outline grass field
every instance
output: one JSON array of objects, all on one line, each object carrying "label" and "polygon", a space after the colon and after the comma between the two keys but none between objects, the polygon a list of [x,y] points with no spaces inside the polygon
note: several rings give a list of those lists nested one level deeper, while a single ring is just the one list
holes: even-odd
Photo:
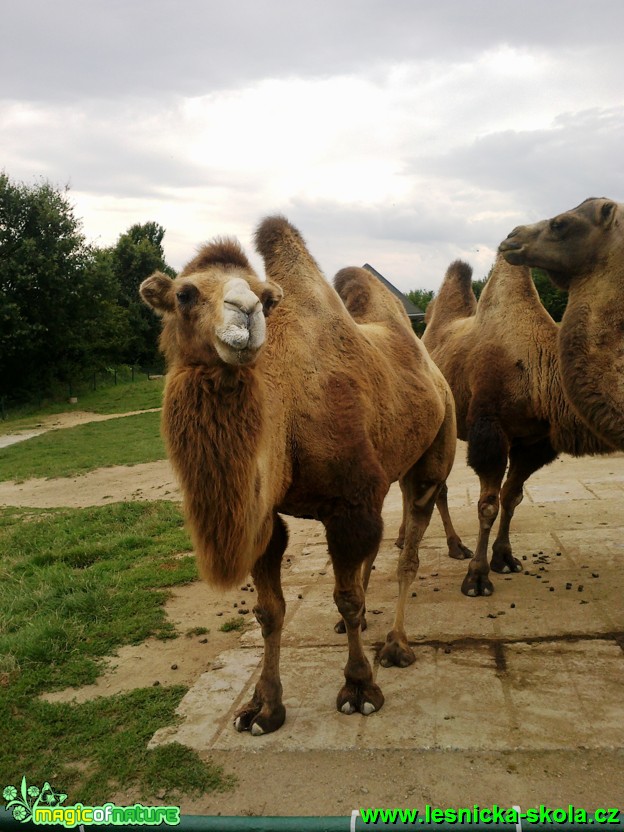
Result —
[{"label": "grass field", "polygon": [[232,783],[218,767],[205,764],[190,749],[174,745],[148,751],[147,743],[157,728],[176,722],[174,711],[186,689],[182,686],[139,689],[127,694],[100,698],[83,704],[51,703],[38,698],[40,693],[93,682],[100,673],[104,656],[111,655],[120,645],[138,643],[149,637],[179,638],[163,610],[169,587],[196,580],[195,558],[178,556],[191,549],[178,507],[168,502],[120,503],[100,508],[40,511],[17,509],[0,509],[0,683],[0,718],[3,740],[0,744],[0,783],[19,783],[25,772],[32,783],[52,780],[64,788],[71,787],[73,799],[92,804],[106,800],[117,788],[130,788],[142,796],[160,792],[189,793],[227,787]]},{"label": "grass field", "polygon": [[160,412],[152,412],[99,422],[95,422],[60,430],[54,430],[0,450],[0,480],[23,480],[32,477],[66,477],[113,465],[129,465],[165,459],[165,450],[160,434]]}]

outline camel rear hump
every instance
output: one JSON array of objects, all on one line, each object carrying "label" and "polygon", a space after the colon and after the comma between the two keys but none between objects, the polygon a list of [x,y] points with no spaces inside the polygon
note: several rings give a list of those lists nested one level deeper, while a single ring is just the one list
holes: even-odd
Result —
[{"label": "camel rear hump", "polygon": [[340,270],[334,277],[334,287],[352,317],[359,323],[383,323],[398,324],[411,331],[411,324],[405,310],[400,302],[383,284],[364,268],[354,267],[347,267]]}]

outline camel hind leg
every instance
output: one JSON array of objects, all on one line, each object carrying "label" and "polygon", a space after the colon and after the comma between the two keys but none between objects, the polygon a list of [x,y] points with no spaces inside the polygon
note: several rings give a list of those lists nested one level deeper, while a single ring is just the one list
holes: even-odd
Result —
[{"label": "camel hind leg", "polygon": [[415,654],[409,645],[405,629],[405,611],[409,590],[417,573],[419,562],[419,545],[430,521],[434,506],[439,498],[453,464],[456,446],[456,432],[453,412],[447,409],[447,415],[433,443],[418,461],[400,481],[403,496],[404,540],[397,567],[398,597],[393,626],[380,653],[380,663],[385,667],[394,666],[405,667],[415,662]]},{"label": "camel hind leg", "polygon": [[523,499],[523,485],[533,473],[556,459],[557,455],[548,437],[531,444],[512,444],[509,454],[509,470],[500,495],[501,514],[498,533],[492,548],[491,569],[499,573],[506,573],[523,571],[520,561],[513,557],[509,535],[510,525],[516,508]]},{"label": "camel hind leg", "polygon": [[376,505],[365,505],[342,507],[322,519],[326,529],[328,546],[333,565],[335,577],[334,599],[345,626],[348,642],[348,659],[344,670],[345,682],[338,694],[336,702],[338,710],[349,715],[357,711],[365,715],[378,711],[383,706],[384,698],[380,688],[373,681],[372,668],[364,652],[361,637],[361,622],[364,610],[365,595],[362,580],[362,565],[368,558],[372,564],[382,539],[383,523],[381,516],[383,496]]},{"label": "camel hind leg", "polygon": [[285,612],[285,603],[282,591],[280,571],[282,558],[288,542],[288,533],[284,521],[276,514],[271,538],[267,548],[252,569],[252,576],[257,589],[257,603],[253,611],[261,627],[264,641],[264,653],[261,674],[256,686],[252,699],[237,712],[234,721],[235,728],[239,731],[249,730],[254,735],[260,735],[274,731],[281,727],[285,719],[285,709],[282,703],[282,688],[279,668],[281,636]]},{"label": "camel hind leg", "polygon": [[[435,504],[441,518],[444,528],[447,541],[449,557],[460,560],[465,559],[469,559],[473,557],[473,553],[469,548],[465,546],[454,528],[448,505],[448,485],[444,483]],[[395,545],[399,548],[403,548],[404,544],[405,530],[405,518],[404,516]]]}]

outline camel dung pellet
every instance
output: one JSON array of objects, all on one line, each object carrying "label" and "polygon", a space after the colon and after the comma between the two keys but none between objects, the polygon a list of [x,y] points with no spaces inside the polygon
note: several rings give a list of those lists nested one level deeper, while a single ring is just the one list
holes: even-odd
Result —
[{"label": "camel dung pellet", "polygon": [[152,686],[157,687],[155,686],[160,686],[160,681],[157,680],[153,682]]},{"label": "camel dung pellet", "polygon": [[522,560],[526,561],[527,560],[527,556],[525,555],[523,555],[522,558]]},{"label": "camel dung pellet", "polygon": [[415,591],[411,593],[411,597],[417,597],[417,593]]},{"label": "camel dung pellet", "polygon": [[572,584],[570,583],[566,583],[566,590],[570,590],[572,588]]},{"label": "camel dung pellet", "polygon": [[248,587],[246,586],[241,586],[240,589],[242,591],[248,591]]},{"label": "camel dung pellet", "polygon": [[584,586],[583,585],[579,585],[577,589],[578,589],[578,592],[583,592],[584,588]]},{"label": "camel dung pellet", "polygon": [[561,554],[563,553],[559,552],[554,553],[557,555],[555,556],[561,556]]},{"label": "camel dung pellet", "polygon": [[528,570],[523,573],[527,576],[531,574],[530,573]]},{"label": "camel dung pellet", "polygon": [[376,566],[374,565],[372,565],[371,569],[374,570],[376,569]]},{"label": "camel dung pellet", "polygon": [[178,665],[174,663],[174,664],[171,665],[171,669],[173,670],[177,670],[178,669]]},{"label": "camel dung pellet", "polygon": [[298,594],[298,599],[302,599],[303,597],[303,595],[302,594]]},{"label": "camel dung pellet", "polygon": [[599,577],[599,573],[592,572],[592,574],[591,572],[593,578],[597,578]]},{"label": "camel dung pellet", "polygon": [[434,592],[438,592],[439,590],[439,588],[438,587],[434,587],[433,590]]},{"label": "camel dung pellet", "polygon": [[242,600],[240,601],[241,605],[245,605],[246,603],[246,601],[244,600]]},{"label": "camel dung pellet", "polygon": [[223,615],[223,612],[219,611],[221,612],[217,612],[216,615],[217,616],[219,617]]},{"label": "camel dung pellet", "polygon": [[247,609],[242,608],[238,610],[238,614],[245,615],[249,613],[249,610]]},{"label": "camel dung pellet", "polygon": [[254,593],[252,592],[256,592],[255,591],[254,587],[249,587],[249,592]]},{"label": "camel dung pellet", "polygon": [[208,639],[206,638],[204,638],[199,640],[199,643],[204,644],[208,643]]},{"label": "camel dung pellet", "polygon": [[486,616],[489,618],[494,619],[497,617],[496,614],[492,613],[490,613]]},{"label": "camel dung pellet", "polygon": [[550,592],[554,592],[555,591],[555,587],[551,586],[550,588],[549,586],[549,590]]},{"label": "camel dung pellet", "polygon": [[452,652],[451,647],[447,646],[446,648],[445,646],[444,652],[445,654],[449,654]]},{"label": "camel dung pellet", "polygon": [[516,607],[515,603],[511,603],[510,605],[510,609],[511,607],[512,609]]},{"label": "camel dung pellet", "polygon": [[237,602],[234,602],[233,604],[233,608],[237,608],[238,606]]}]

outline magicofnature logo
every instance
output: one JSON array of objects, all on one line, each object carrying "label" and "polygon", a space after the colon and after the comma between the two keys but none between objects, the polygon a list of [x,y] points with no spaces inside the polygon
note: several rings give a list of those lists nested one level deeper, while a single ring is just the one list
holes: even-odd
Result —
[{"label": "magicofnature logo", "polygon": [[54,790],[47,781],[42,788],[34,785],[29,786],[24,775],[19,789],[12,785],[5,787],[2,793],[8,810],[12,812],[14,819],[21,822],[31,821],[35,824],[48,825],[52,824],[61,825],[68,829],[73,829],[77,826],[90,825],[168,825],[172,826],[180,824],[180,807],[172,806],[145,806],[139,803],[127,806],[121,806],[108,802],[101,806],[86,806],[81,803],[67,806],[62,805],[67,798],[67,794]]},{"label": "magicofnature logo", "polygon": [[6,808],[11,811],[15,820],[26,822],[32,819],[38,807],[52,808],[61,805],[68,795],[57,791],[55,791],[47,781],[41,788],[35,785],[28,785],[24,775],[19,789],[12,785],[6,786],[3,791],[3,796],[6,801]]}]

